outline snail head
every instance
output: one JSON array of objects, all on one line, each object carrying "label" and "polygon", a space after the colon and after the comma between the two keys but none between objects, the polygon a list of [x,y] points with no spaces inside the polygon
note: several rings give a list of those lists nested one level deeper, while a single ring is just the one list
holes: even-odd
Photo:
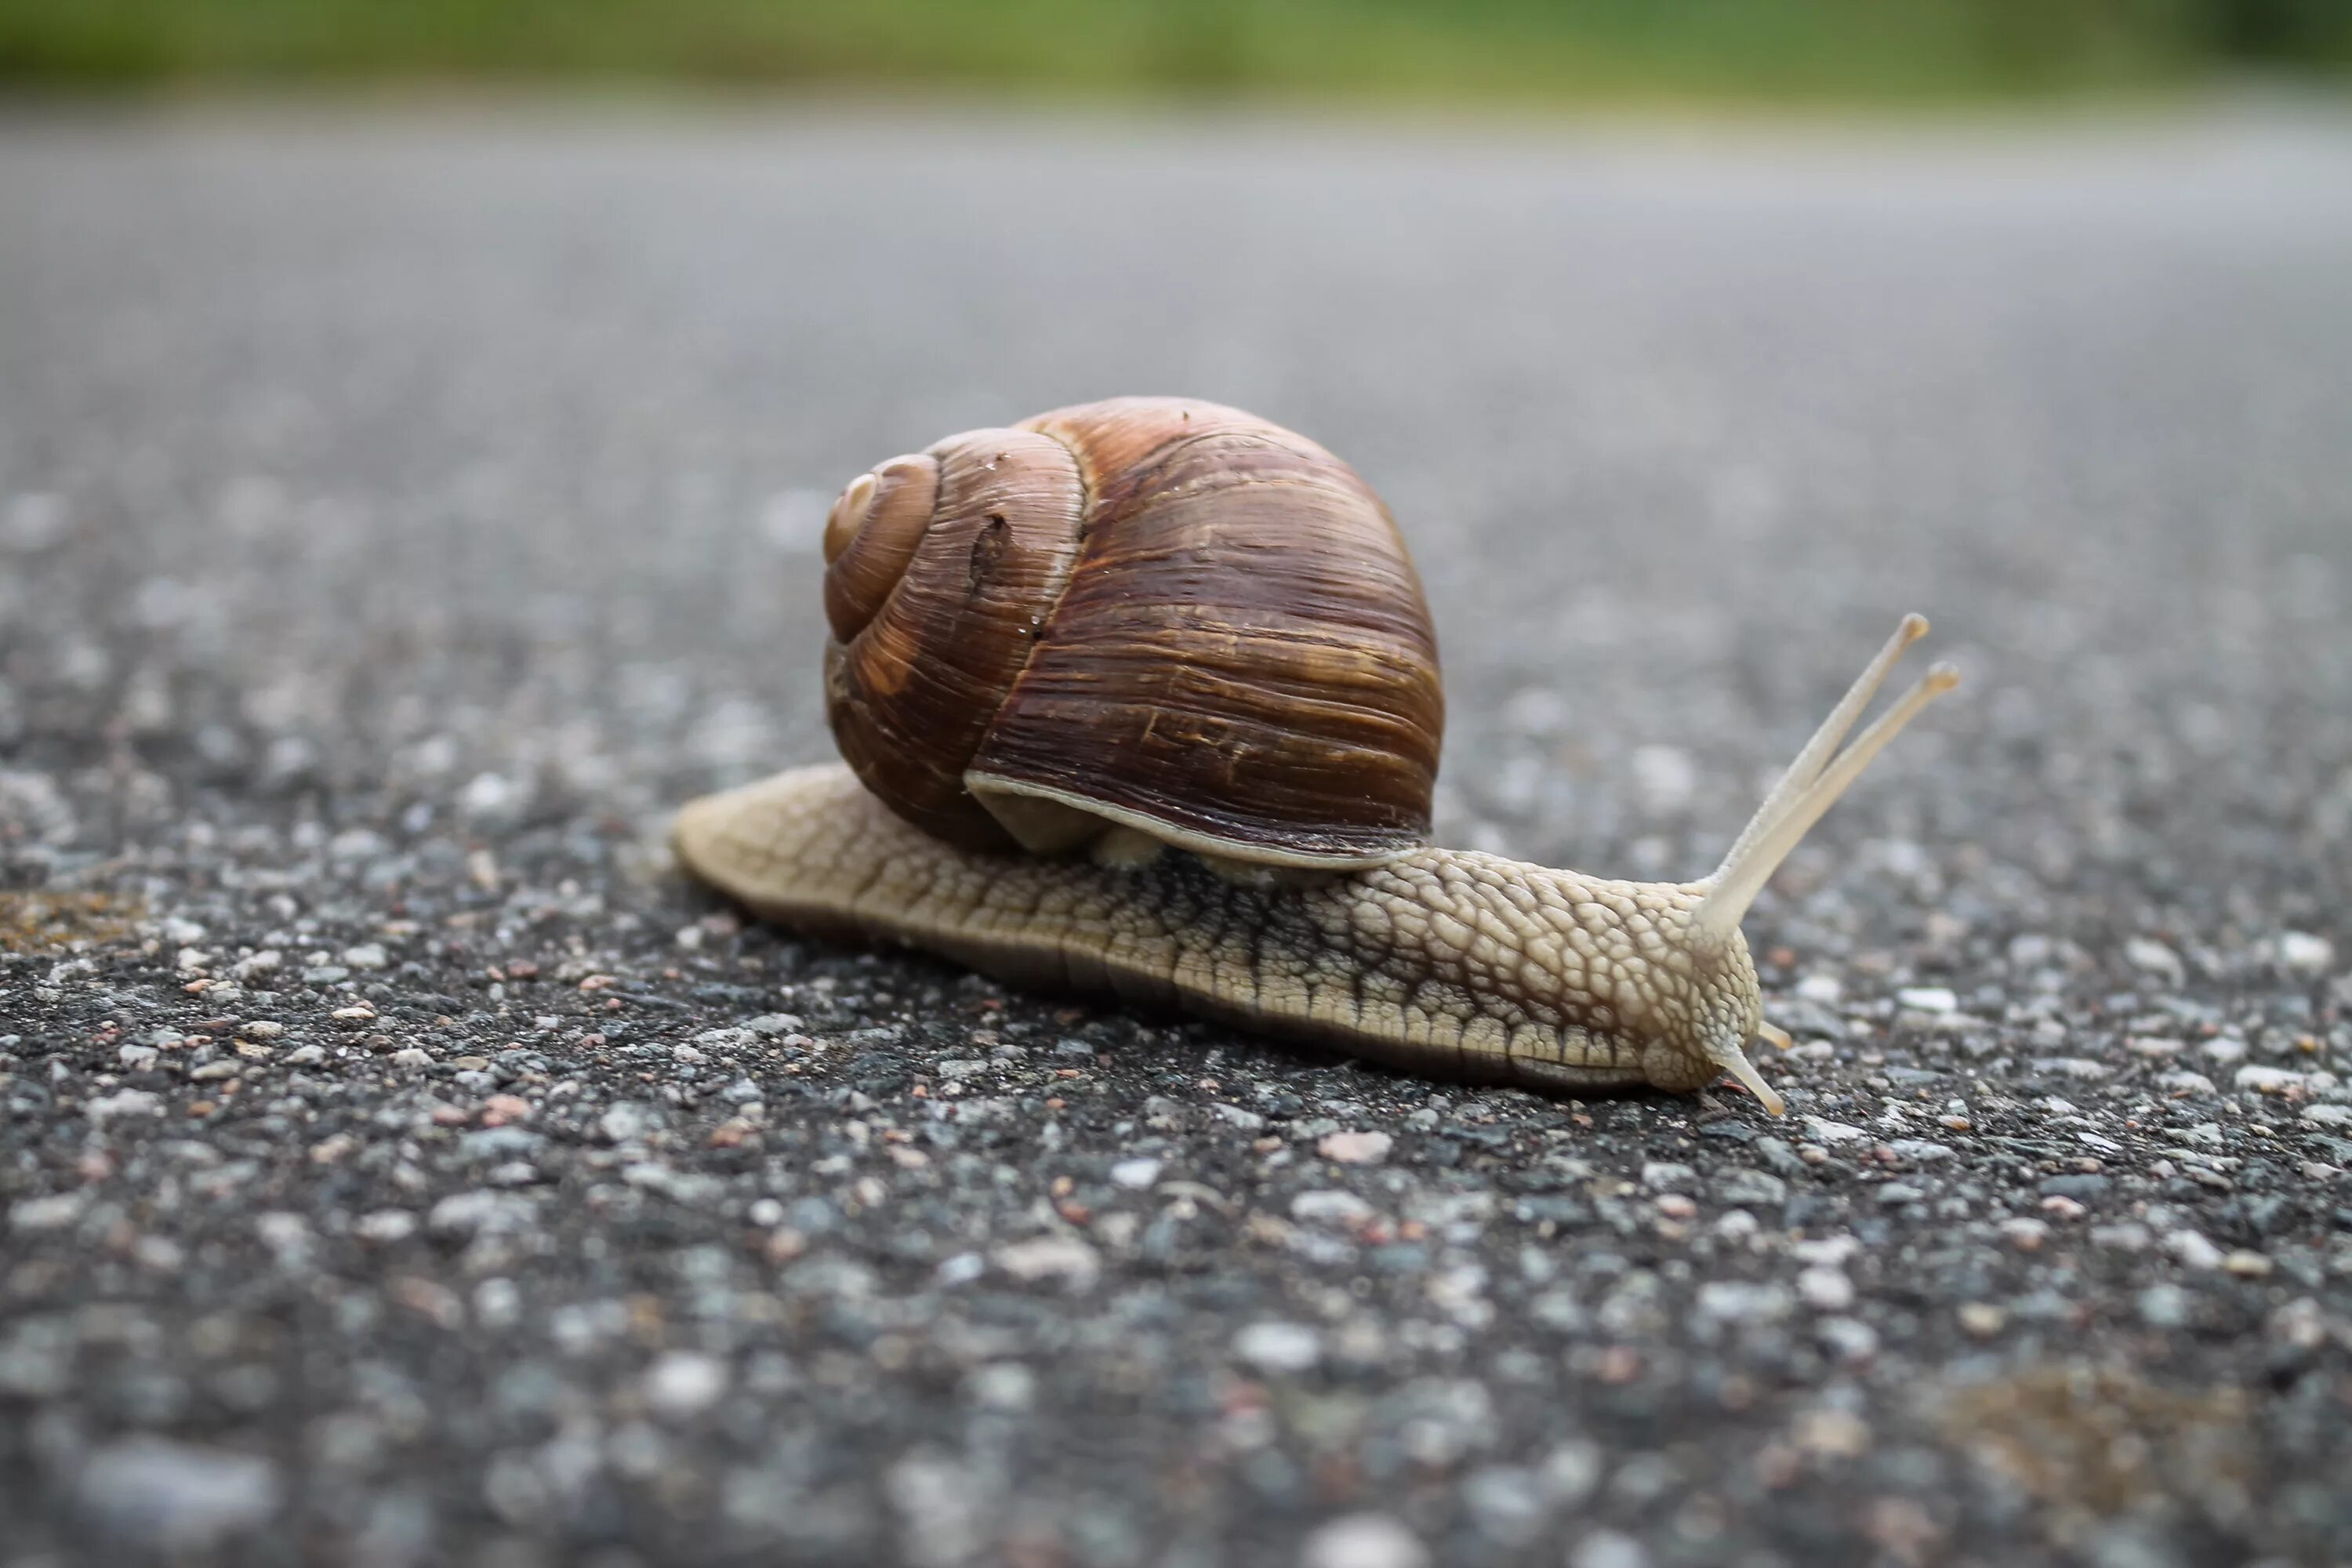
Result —
[{"label": "snail head", "polygon": [[1959,672],[1948,664],[1937,663],[1847,746],[1843,743],[1906,647],[1928,631],[1926,617],[1914,613],[1906,616],[1773,786],[1713,874],[1682,890],[1692,896],[1675,931],[1693,968],[1693,1001],[1679,1011],[1678,1026],[1648,1047],[1730,1074],[1777,1115],[1783,1110],[1781,1100],[1760,1077],[1743,1051],[1749,1039],[1761,1038],[1786,1049],[1790,1037],[1761,1019],[1758,982],[1740,923],[1772,873],[1877,754],[1932,700],[1958,685]]}]

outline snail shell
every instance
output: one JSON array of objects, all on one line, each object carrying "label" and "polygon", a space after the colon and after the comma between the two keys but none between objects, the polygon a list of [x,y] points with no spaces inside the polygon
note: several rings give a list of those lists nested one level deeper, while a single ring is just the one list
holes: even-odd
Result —
[{"label": "snail shell", "polygon": [[1353,469],[1309,439],[1240,411],[1193,400],[1133,397],[1066,407],[1006,428],[968,431],[858,476],[836,501],[824,531],[827,714],[843,756],[868,789],[908,822],[967,850],[1071,850],[1122,827],[1214,858],[1260,866],[1339,868],[1381,865],[1427,843],[1444,711],[1434,632],[1416,573],[1390,511]]}]

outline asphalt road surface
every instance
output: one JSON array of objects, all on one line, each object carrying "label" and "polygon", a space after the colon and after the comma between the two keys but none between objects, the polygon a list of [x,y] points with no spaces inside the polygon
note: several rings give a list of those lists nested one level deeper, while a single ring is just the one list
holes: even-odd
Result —
[{"label": "asphalt road surface", "polygon": [[[2352,1563],[2352,121],[2255,108],[2175,120],[1980,131],[1606,132],[727,114],[24,118],[0,127],[0,1564],[993,1563],[1026,1568],[2084,1563],[2112,1568]],[[1444,837],[1604,873],[1698,875],[1898,612],[1921,608],[1969,679],[1825,822],[1748,921],[1773,1016],[1797,1034],[1777,1122],[1736,1090],[1574,1101],[1427,1083],[1173,1018],[1014,993],[927,960],[782,939],[679,880],[661,847],[664,814],[693,792],[830,754],[819,709],[816,529],[836,486],[885,455],[1062,403],[1140,390],[1213,396],[1306,430],[1355,462],[1392,501],[1425,573],[1450,675]]]}]

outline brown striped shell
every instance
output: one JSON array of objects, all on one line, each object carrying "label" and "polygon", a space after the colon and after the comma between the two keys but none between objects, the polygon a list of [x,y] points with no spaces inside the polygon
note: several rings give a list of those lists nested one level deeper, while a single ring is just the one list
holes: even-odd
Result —
[{"label": "brown striped shell", "polygon": [[1377,864],[1425,844],[1444,724],[1434,632],[1415,571],[1390,512],[1354,470],[1309,440],[1237,410],[1179,398],[1123,398],[1055,410],[1012,428],[969,431],[858,476],[837,500],[824,533],[827,714],[844,756],[868,788],[918,827],[964,847],[1066,850],[1123,825],[1175,846],[1256,864],[1330,868]]}]

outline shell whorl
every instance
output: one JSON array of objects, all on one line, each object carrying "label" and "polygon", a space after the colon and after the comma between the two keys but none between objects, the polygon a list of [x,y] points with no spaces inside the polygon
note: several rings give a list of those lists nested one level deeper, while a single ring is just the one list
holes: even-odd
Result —
[{"label": "shell whorl", "polygon": [[1444,721],[1434,635],[1415,571],[1388,510],[1353,470],[1310,440],[1238,411],[1182,399],[1126,398],[1053,411],[1012,428],[966,432],[853,480],[826,527],[827,710],[841,752],[869,789],[917,826],[966,848],[1065,848],[1118,823],[1178,845],[1242,860],[1318,868],[1374,865],[1424,844]]},{"label": "shell whorl", "polygon": [[903,577],[929,525],[939,493],[940,465],[935,458],[923,454],[894,458],[854,480],[836,503],[828,520],[824,540],[824,606],[833,638],[845,643],[855,638],[872,621]]}]

